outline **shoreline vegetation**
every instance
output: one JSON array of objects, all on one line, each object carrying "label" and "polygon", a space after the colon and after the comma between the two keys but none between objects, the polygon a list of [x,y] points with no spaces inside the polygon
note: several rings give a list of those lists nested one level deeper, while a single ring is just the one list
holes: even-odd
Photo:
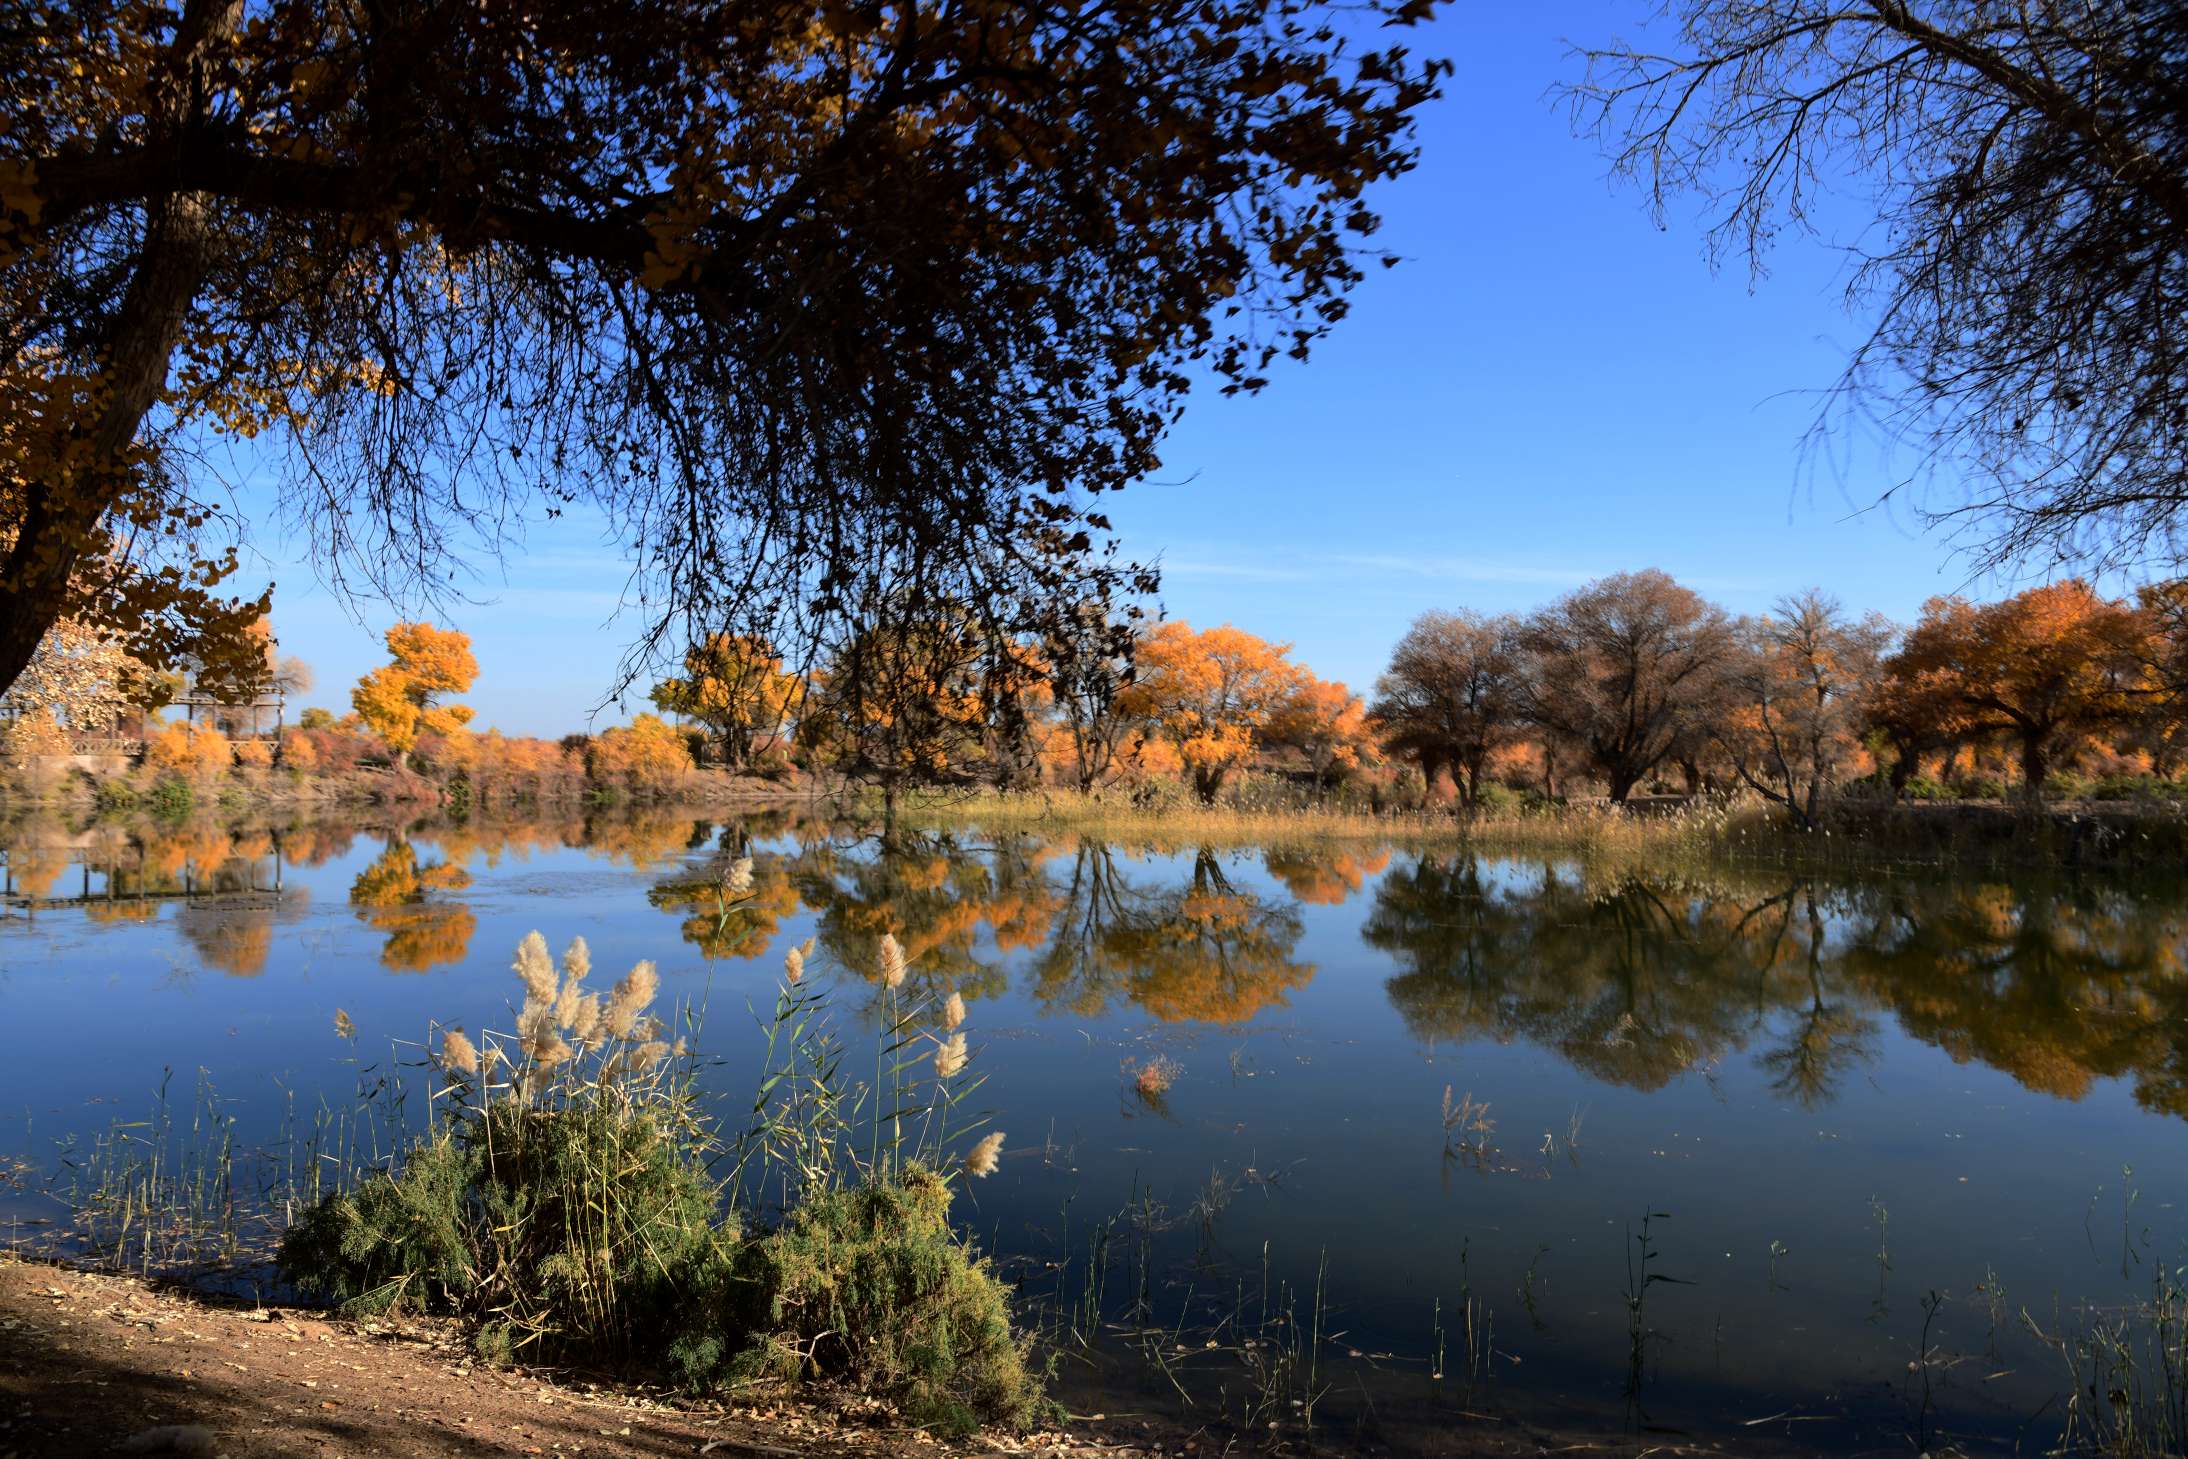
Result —
[{"label": "shoreline vegetation", "polygon": [[1381,840],[1400,845],[1459,845],[1490,854],[1574,856],[1584,859],[1669,856],[1796,865],[1939,864],[2145,868],[2168,861],[2188,864],[2188,808],[2170,800],[2056,801],[2035,807],[2016,801],[1901,802],[1849,796],[1831,804],[1813,829],[1801,829],[1755,798],[1670,796],[1618,805],[1600,801],[1526,803],[1515,797],[1473,808],[1375,811],[1364,806],[1254,799],[1211,806],[1063,792],[975,793],[915,797],[899,813],[908,824],[931,828],[967,823],[991,829],[1042,830],[1179,844],[1279,844],[1321,840]]},{"label": "shoreline vegetation", "polygon": [[[2188,800],[2151,792],[2098,798],[1901,800],[1856,790],[1833,796],[1805,829],[1756,796],[1735,794],[1560,800],[1506,794],[1477,800],[1378,804],[1366,796],[1305,790],[1280,776],[1241,777],[1231,795],[1203,805],[1181,783],[1158,781],[1094,792],[930,787],[900,795],[893,825],[928,830],[970,825],[993,831],[1046,831],[1161,844],[1216,846],[1376,841],[1402,846],[1462,845],[1486,853],[1608,859],[1669,856],[1797,866],[1932,865],[2146,869],[2188,861]],[[100,827],[171,827],[204,822],[258,826],[274,821],[307,822],[317,813],[374,809],[406,821],[518,821],[535,816],[636,816],[690,809],[722,816],[802,812],[860,834],[892,834],[873,787],[812,777],[772,779],[697,768],[642,795],[578,778],[520,796],[479,799],[395,769],[326,775],[241,768],[192,781],[138,768],[100,780],[81,774],[38,795],[0,793],[0,850],[11,832],[51,819],[75,834]]]}]

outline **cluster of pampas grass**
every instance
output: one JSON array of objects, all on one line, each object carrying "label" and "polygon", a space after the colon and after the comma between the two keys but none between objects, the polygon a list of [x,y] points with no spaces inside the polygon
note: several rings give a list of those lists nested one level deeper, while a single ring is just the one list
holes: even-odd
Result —
[{"label": "cluster of pampas grass", "polygon": [[673,1094],[660,1075],[666,1064],[688,1054],[689,1042],[683,1035],[670,1040],[668,1026],[651,1010],[660,992],[659,972],[651,961],[638,962],[604,994],[584,987],[592,968],[590,949],[582,937],[572,938],[557,964],[543,935],[535,929],[520,942],[512,967],[523,993],[512,1035],[483,1034],[476,1044],[460,1024],[441,1027],[433,1060],[445,1082],[435,1096],[461,1103],[506,1098],[537,1105],[614,1092],[626,1098]]},{"label": "cluster of pampas grass", "polygon": [[[886,1005],[873,1084],[848,1082],[812,942],[787,948],[749,1126],[732,1142],[719,1138],[695,1083],[696,1013],[676,1012],[691,1038],[675,1037],[655,1008],[663,982],[654,964],[640,961],[606,991],[591,988],[592,951],[576,937],[557,959],[536,930],[516,947],[513,1027],[504,1032],[437,1026],[428,1062],[435,1076],[433,1128],[390,1165],[315,1204],[283,1236],[279,1265],[299,1289],[363,1314],[407,1306],[456,1315],[489,1360],[612,1361],[700,1388],[765,1376],[842,1378],[896,1399],[915,1420],[954,1430],[976,1422],[1029,1423],[1043,1403],[1009,1319],[1007,1291],[947,1220],[955,1183],[996,1173],[1005,1137],[968,1112],[982,1082],[963,997],[918,994],[910,952],[885,935],[868,972]],[[726,917],[752,889],[747,862],[721,878]],[[354,1039],[353,1022],[338,1014],[337,1032]]]},{"label": "cluster of pampas grass", "polygon": [[744,1200],[789,1209],[803,1196],[849,1184],[875,1184],[904,1179],[914,1169],[938,1174],[945,1184],[958,1173],[983,1177],[994,1170],[1003,1137],[991,1132],[958,1151],[987,1121],[968,1112],[985,1079],[972,1071],[976,1053],[966,1029],[968,1006],[956,990],[938,998],[907,993],[913,959],[892,932],[879,938],[870,975],[879,989],[881,1028],[876,1040],[873,1082],[862,1086],[846,1083],[842,1045],[831,1027],[828,990],[808,980],[812,943],[788,949],[772,1018],[763,1023],[762,1099],[742,1140],[732,1184]]}]

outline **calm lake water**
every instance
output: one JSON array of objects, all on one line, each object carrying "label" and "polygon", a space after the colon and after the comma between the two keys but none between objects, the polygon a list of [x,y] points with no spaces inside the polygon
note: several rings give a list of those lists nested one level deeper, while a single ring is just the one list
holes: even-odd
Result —
[{"label": "calm lake water", "polygon": [[[1706,877],[1594,872],[1570,862],[1362,845],[1205,849],[960,830],[911,836],[899,850],[781,816],[734,822],[660,815],[499,825],[15,828],[0,919],[0,1150],[47,1172],[116,1121],[142,1117],[168,1068],[179,1095],[209,1079],[250,1140],[274,1141],[291,1106],[347,1099],[359,1069],[434,1020],[506,1028],[513,947],[527,931],[589,939],[600,984],[650,957],[671,996],[708,1006],[703,1043],[726,1112],[749,1102],[754,1007],[769,1006],[785,949],[811,936],[854,1048],[879,1016],[868,972],[884,930],[901,938],[920,988],[965,995],[985,1106],[1009,1137],[1003,1167],[959,1211],[1050,1322],[1084,1294],[1090,1240],[1109,1230],[1108,1357],[1066,1369],[1073,1404],[1145,1412],[1182,1403],[1169,1376],[1123,1357],[1114,1327],[1162,1325],[1161,1355],[1205,1419],[1245,1411],[1241,1334],[1290,1287],[1303,1324],[1323,1287],[1322,1422],[1399,1447],[1431,1447],[1462,1410],[1841,1450],[1895,1448],[1942,1434],[2000,1452],[2053,1432],[2069,1377],[2024,1321],[2062,1332],[2144,1296],[2188,1236],[2188,884],[1917,878],[1824,881],[1732,868]],[[745,845],[757,855],[758,897],[725,924],[706,881]],[[1180,1069],[1166,1096],[1142,1098],[1127,1067],[1161,1056]],[[1643,1363],[1636,1381],[1628,1293],[1645,1274]],[[354,1049],[332,1033],[338,1007],[360,1032]],[[1447,1131],[1445,1105],[1489,1108]],[[1431,1384],[1441,1321],[1444,1383]]]}]

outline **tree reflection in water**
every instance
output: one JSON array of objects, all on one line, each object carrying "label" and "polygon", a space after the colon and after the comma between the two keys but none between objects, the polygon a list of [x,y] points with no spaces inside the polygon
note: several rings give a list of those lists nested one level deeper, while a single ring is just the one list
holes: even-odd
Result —
[{"label": "tree reflection in water", "polygon": [[348,898],[361,920],[386,935],[379,961],[393,971],[420,972],[463,960],[477,921],[468,905],[446,899],[443,894],[468,888],[471,878],[461,865],[447,862],[421,863],[409,838],[391,838],[382,852],[353,882]]},{"label": "tree reflection in water", "polygon": [[1657,1088],[1687,1070],[1748,1051],[1779,1094],[1809,1106],[1831,1101],[1851,1073],[1873,1058],[1880,1018],[1890,1016],[1906,1034],[2006,1073],[2033,1090],[2079,1099],[2098,1078],[2131,1078],[2138,1100],[2150,1108],[2188,1115],[2188,984],[2181,962],[2188,921],[2178,902],[2121,886],[1875,881],[1841,885],[1750,875],[1705,881],[1624,873],[1601,878],[1567,866],[1501,864],[1452,853],[1422,856],[1378,883],[1362,936],[1400,964],[1385,986],[1413,1036],[1429,1042],[1479,1037],[1539,1043],[1594,1076],[1640,1089]]}]

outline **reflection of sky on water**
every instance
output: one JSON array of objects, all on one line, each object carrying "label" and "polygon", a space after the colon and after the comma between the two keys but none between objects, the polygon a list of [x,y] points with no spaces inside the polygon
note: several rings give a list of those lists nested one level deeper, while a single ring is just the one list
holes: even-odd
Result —
[{"label": "reflection of sky on water", "polygon": [[[1008,1158],[962,1214],[1005,1254],[1057,1260],[1139,1189],[1180,1217],[1156,1242],[1169,1301],[1259,1284],[1263,1243],[1280,1278],[1308,1281],[1325,1247],[1346,1342],[1416,1352],[1467,1290],[1495,1311],[1504,1388],[1516,1398],[1616,1399],[1625,1371],[1625,1231],[1653,1209],[1662,1270],[1694,1284],[1653,1288],[1655,1420],[1702,1421],[1834,1401],[1888,1428],[1929,1288],[1947,1290],[1943,1342],[1996,1356],[1947,1375],[1945,1402],[1964,1424],[2005,1434],[2052,1389],[2052,1360],[2012,1330],[1992,1335],[1980,1285],[2039,1315],[2140,1294],[2156,1261],[2175,1257],[2188,1190],[2188,904],[2175,889],[2081,883],[1807,881],[1742,870],[1697,880],[1379,848],[1120,848],[1069,837],[916,835],[892,856],[785,819],[731,829],[681,814],[381,831],[339,826],[76,833],[33,826],[10,848],[0,978],[12,1032],[0,1073],[1,1149],[39,1156],[145,1102],[166,1068],[207,1074],[258,1135],[276,1128],[284,1096],[340,1098],[355,1078],[330,1022],[346,1009],[368,1059],[438,1019],[491,1029],[508,1022],[511,950],[526,931],[586,936],[604,975],[652,957],[671,996],[707,1003],[712,1077],[733,1109],[784,948],[812,936],[854,1042],[872,1025],[874,948],[885,931],[904,943],[920,993],[960,992]],[[1491,1106],[1487,1154],[1446,1160],[1440,1108],[1445,1087]],[[1182,1215],[1214,1173],[1236,1190],[1214,1227],[1215,1268],[1193,1268],[1200,1227]],[[1129,1091],[1123,1065],[1162,1053],[1185,1071],[1158,1109]],[[723,856],[750,843],[755,895],[726,912],[715,889]]]}]

